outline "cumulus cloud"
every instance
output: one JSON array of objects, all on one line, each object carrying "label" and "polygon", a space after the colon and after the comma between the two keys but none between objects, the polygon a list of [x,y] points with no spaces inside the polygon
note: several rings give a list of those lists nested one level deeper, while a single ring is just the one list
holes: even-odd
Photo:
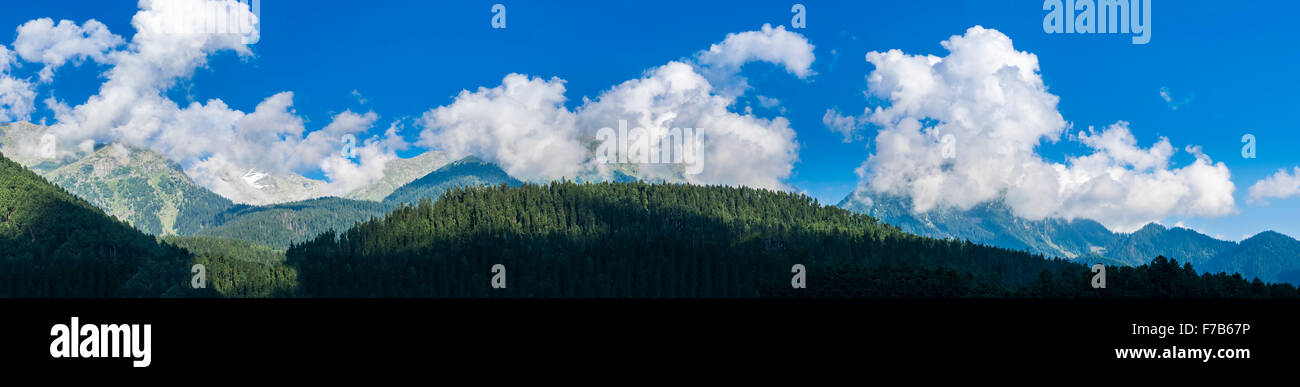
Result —
[{"label": "cumulus cloud", "polygon": [[781,65],[789,72],[801,78],[805,78],[812,75],[811,65],[814,61],[813,46],[800,34],[786,30],[783,26],[772,27],[765,23],[760,30],[728,34],[723,42],[711,45],[710,48],[698,54],[698,61],[703,65],[722,70],[737,71],[745,63],[760,61]]},{"label": "cumulus cloud", "polygon": [[781,66],[791,74],[803,79],[815,75],[811,67],[815,59],[812,46],[802,34],[786,30],[783,26],[772,27],[765,23],[759,30],[728,34],[721,43],[712,44],[707,50],[696,53],[696,62],[704,68],[704,75],[721,92],[734,95],[743,93],[748,87],[746,80],[736,75],[744,64],[752,62],[766,62]]},{"label": "cumulus cloud", "polygon": [[1191,146],[1185,149],[1196,158],[1192,164],[1171,170],[1169,161],[1176,151],[1166,138],[1147,148],[1140,147],[1125,122],[1119,122],[1099,132],[1092,129],[1076,134],[1077,141],[1094,152],[1057,163],[1044,160],[1035,149],[1043,142],[1058,142],[1070,128],[1057,109],[1058,97],[1049,93],[1039,74],[1037,56],[1015,49],[1010,38],[995,30],[976,26],[941,43],[948,56],[910,55],[897,50],[867,53],[866,60],[876,67],[868,77],[868,94],[889,102],[849,119],[829,110],[823,121],[832,129],[847,135],[863,125],[880,128],[874,140],[875,150],[857,171],[861,178],[858,189],[912,196],[917,213],[943,206],[965,209],[993,199],[1004,197],[1016,215],[1032,219],[1090,217],[1117,231],[1132,231],[1149,222],[1173,214],[1192,216],[1222,216],[1235,211],[1229,170]]},{"label": "cumulus cloud", "polygon": [[497,163],[513,176],[528,180],[546,180],[567,176],[571,178],[576,175],[586,157],[586,148],[580,143],[575,121],[575,115],[564,106],[564,82],[556,77],[548,80],[509,73],[503,80],[501,85],[493,88],[479,88],[476,92],[462,91],[451,104],[433,109],[423,115],[422,122],[426,130],[421,133],[419,145],[443,150],[455,159],[472,154]]},{"label": "cumulus cloud", "polygon": [[112,49],[125,43],[121,37],[110,32],[105,25],[93,19],[86,21],[81,27],[69,20],[62,20],[56,24],[50,18],[40,18],[23,24],[17,28],[17,37],[13,43],[14,49],[25,61],[45,64],[39,74],[41,82],[48,82],[52,80],[56,69],[71,61],[75,64],[87,59],[106,64],[109,60],[107,53]]},{"label": "cumulus cloud", "polygon": [[[699,132],[701,145],[698,151],[703,167],[697,175],[649,168],[637,170],[644,178],[659,179],[680,178],[690,183],[738,185],[776,189],[789,189],[784,181],[790,174],[797,159],[798,146],[794,132],[785,118],[764,119],[748,114],[733,113],[726,108],[735,102],[735,97],[717,93],[704,76],[685,63],[671,62],[648,72],[643,78],[627,81],[602,94],[595,101],[589,101],[580,108],[578,122],[584,133],[594,136],[601,127],[617,128],[619,120],[626,120],[628,128],[693,128]],[[650,152],[658,152],[659,148],[651,146]]]},{"label": "cumulus cloud", "polygon": [[15,53],[3,45],[0,45],[0,122],[30,120],[30,114],[35,110],[35,89],[31,82],[12,76],[9,72],[17,63]]},{"label": "cumulus cloud", "polygon": [[[546,180],[583,175],[610,176],[609,165],[597,163],[593,155],[595,139],[601,128],[617,129],[621,120],[630,128],[658,129],[691,128],[699,131],[702,171],[687,174],[680,168],[643,165],[627,172],[642,178],[709,184],[743,185],[777,189],[790,188],[785,182],[797,160],[798,144],[786,118],[766,119],[729,111],[745,88],[738,69],[749,61],[764,61],[777,64],[798,77],[811,76],[812,46],[799,34],[766,25],[760,30],[727,35],[724,41],[696,54],[694,63],[676,61],[648,70],[642,77],[622,82],[592,99],[585,99],[576,110],[566,109],[563,81],[557,78],[546,80],[518,74],[507,75],[500,86],[461,92],[450,105],[434,108],[423,115],[419,145],[444,150],[454,156],[476,154],[502,166],[508,173],[529,180]],[[716,84],[726,85],[731,90],[720,90]],[[660,150],[652,144],[651,153]]]},{"label": "cumulus cloud", "polygon": [[1289,173],[1284,169],[1280,169],[1274,174],[1253,184],[1249,189],[1247,202],[1258,205],[1267,204],[1267,199],[1282,199],[1300,195],[1300,167],[1295,167],[1293,171]]}]

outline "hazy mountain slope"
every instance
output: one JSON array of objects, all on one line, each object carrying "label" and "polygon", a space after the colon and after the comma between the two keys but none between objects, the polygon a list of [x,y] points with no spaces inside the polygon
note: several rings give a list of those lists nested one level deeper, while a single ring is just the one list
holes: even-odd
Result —
[{"label": "hazy mountain slope", "polygon": [[913,213],[910,198],[893,195],[880,194],[869,197],[870,204],[851,195],[839,203],[839,207],[870,215],[901,228],[905,231],[928,237],[969,240],[975,243],[1027,251],[1051,257],[1078,258],[1100,254],[1112,242],[1116,236],[1100,224],[1090,220],[1080,219],[1069,221],[1061,219],[1028,220],[1015,216],[1002,201],[994,201],[978,205],[966,211],[949,208],[939,208],[919,214]]},{"label": "hazy mountain slope", "polygon": [[493,164],[485,162],[475,157],[471,156],[446,165],[434,171],[399,188],[383,200],[387,202],[397,204],[414,203],[423,198],[436,199],[449,189],[458,187],[482,185],[497,185],[501,184],[520,185],[520,181],[508,175],[505,171]]},{"label": "hazy mountain slope", "polygon": [[46,127],[26,122],[17,122],[8,124],[0,124],[0,152],[6,157],[39,174],[44,174],[77,159],[88,152],[78,149],[72,150],[59,148],[52,146],[57,138],[48,132]]},{"label": "hazy mountain slope", "polygon": [[840,203],[840,207],[875,216],[906,231],[929,237],[967,239],[977,243],[1072,259],[1084,264],[1099,263],[1132,266],[1145,264],[1155,257],[1164,256],[1194,265],[1199,271],[1239,273],[1248,278],[1258,277],[1266,281],[1300,282],[1300,242],[1281,234],[1263,233],[1240,244],[1221,240],[1181,227],[1168,228],[1152,223],[1132,233],[1113,233],[1094,221],[1083,219],[1068,221],[1060,219],[1027,220],[1015,216],[1001,200],[985,203],[964,211],[949,208],[937,209],[918,214],[912,212],[910,199],[894,196],[877,194],[863,198],[851,195]]},{"label": "hazy mountain slope", "polygon": [[179,249],[157,243],[154,238],[141,233],[125,223],[108,217],[103,211],[48,182],[31,171],[4,157],[0,157],[0,297],[81,297],[160,296],[183,285],[188,275],[189,255]]},{"label": "hazy mountain slope", "polygon": [[326,196],[325,190],[326,182],[311,179],[292,173],[278,175],[261,172],[254,170],[249,170],[241,174],[223,171],[214,180],[199,182],[214,192],[238,204],[263,205],[292,202],[318,198]]},{"label": "hazy mountain slope", "polygon": [[442,167],[451,161],[446,153],[438,151],[429,151],[415,157],[407,159],[399,159],[388,162],[385,166],[384,173],[380,179],[345,196],[350,199],[376,201],[381,201],[399,188]]},{"label": "hazy mountain slope", "polygon": [[103,209],[110,214],[128,222],[141,231],[157,235],[193,234],[209,227],[214,216],[232,206],[231,201],[195,184],[177,164],[154,152],[114,143],[101,148],[89,156],[50,172],[47,177],[57,185]]},{"label": "hazy mountain slope", "polygon": [[1271,231],[1266,231],[1244,240],[1219,254],[1207,262],[1204,269],[1210,272],[1240,273],[1247,278],[1257,277],[1267,282],[1284,282],[1300,284],[1296,275],[1300,270],[1300,241],[1285,235]]},{"label": "hazy mountain slope", "polygon": [[216,216],[217,227],[202,231],[198,235],[225,238],[252,242],[276,248],[286,248],[292,243],[305,241],[329,230],[343,231],[350,228],[358,222],[382,215],[395,207],[390,204],[329,197],[302,201],[261,206],[237,205]]}]

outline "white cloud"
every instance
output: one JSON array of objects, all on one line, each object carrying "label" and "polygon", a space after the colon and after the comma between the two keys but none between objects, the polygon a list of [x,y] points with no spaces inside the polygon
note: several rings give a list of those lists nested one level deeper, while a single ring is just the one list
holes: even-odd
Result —
[{"label": "white cloud", "polygon": [[1267,199],[1282,199],[1300,195],[1300,167],[1295,167],[1293,171],[1289,173],[1284,169],[1280,169],[1274,174],[1264,179],[1258,181],[1249,188],[1247,202],[1258,205],[1267,204]]},{"label": "white cloud", "polygon": [[[765,61],[780,65],[799,77],[811,76],[812,46],[799,34],[765,25],[761,30],[728,35],[724,41],[696,54],[696,64],[676,61],[648,70],[643,77],[622,83],[581,104],[575,111],[566,109],[563,81],[557,78],[546,80],[515,74],[507,75],[500,86],[461,92],[450,105],[433,109],[423,115],[419,145],[444,150],[454,157],[475,154],[501,165],[508,173],[527,180],[547,180],[586,174],[608,176],[608,166],[596,164],[592,154],[595,135],[600,128],[617,128],[620,120],[628,121],[628,128],[699,128],[703,142],[703,170],[698,174],[684,174],[680,169],[643,166],[632,172],[643,178],[785,189],[799,148],[786,118],[765,119],[728,111],[745,88],[738,69],[749,61]],[[714,82],[734,87],[732,91],[719,90]]]},{"label": "white cloud", "polygon": [[453,159],[472,154],[497,163],[510,175],[527,180],[547,180],[566,176],[575,177],[586,157],[586,148],[581,144],[575,124],[575,115],[564,107],[564,82],[557,78],[546,80],[518,74],[508,74],[500,86],[493,88],[479,88],[476,92],[462,91],[451,104],[430,110],[423,115],[422,122],[426,130],[420,134],[419,145],[446,151]]},{"label": "white cloud", "polygon": [[7,73],[11,67],[16,63],[15,53],[0,43],[0,73]]},{"label": "white cloud", "polygon": [[35,88],[29,81],[13,77],[9,72],[16,64],[16,55],[4,45],[0,45],[0,122],[19,121],[30,120],[30,114],[35,110]]},{"label": "white cloud", "polygon": [[125,43],[121,37],[111,33],[105,25],[93,19],[86,21],[82,27],[69,20],[62,20],[56,24],[50,18],[40,18],[23,24],[17,28],[17,37],[13,44],[15,50],[25,61],[45,64],[39,74],[41,82],[48,82],[53,79],[54,71],[68,62],[79,63],[87,58],[99,63],[106,63],[110,60],[106,54],[112,49]]},{"label": "white cloud", "polygon": [[744,64],[752,62],[765,62],[784,67],[788,72],[800,78],[805,79],[815,74],[811,67],[815,59],[814,48],[802,34],[786,30],[783,26],[772,27],[765,23],[759,30],[728,34],[722,42],[712,45],[706,50],[696,53],[696,62],[704,68],[704,76],[722,93],[730,95],[738,95],[748,88],[746,80],[736,75]]},{"label": "white cloud", "polygon": [[351,94],[358,103],[363,105],[368,103],[368,99],[363,96],[357,89],[352,89]]},{"label": "white cloud", "polygon": [[[578,124],[588,136],[593,136],[602,127],[618,128],[618,120],[627,120],[629,128],[694,128],[702,133],[702,146],[699,151],[703,167],[701,173],[693,175],[647,168],[638,171],[645,178],[657,179],[680,178],[691,183],[739,185],[776,189],[789,189],[784,181],[790,174],[797,159],[798,145],[795,141],[795,134],[784,117],[769,120],[728,111],[727,107],[734,103],[735,97],[716,93],[708,81],[688,65],[680,62],[672,62],[648,72],[643,78],[623,82],[579,108]],[[673,176],[662,176],[666,172]]]},{"label": "white cloud", "polygon": [[855,133],[859,127],[859,123],[857,121],[857,117],[850,115],[844,115],[837,109],[828,109],[823,116],[822,122],[832,131],[840,134],[844,137],[843,142],[848,143],[860,137]]},{"label": "white cloud", "polygon": [[765,23],[760,30],[728,34],[723,42],[711,45],[709,49],[698,54],[698,60],[700,64],[723,70],[736,71],[744,64],[756,61],[768,62],[784,66],[787,71],[801,78],[806,78],[812,75],[811,65],[814,61],[813,46],[800,34],[786,30],[783,26],[772,27]]},{"label": "white cloud", "polygon": [[1190,95],[1180,100],[1175,100],[1175,99],[1171,91],[1168,87],[1161,87],[1159,90],[1159,95],[1163,101],[1164,100],[1171,110],[1177,110],[1183,106],[1192,102],[1194,95]]},{"label": "white cloud", "polygon": [[[1139,146],[1124,121],[1099,132],[1091,130],[1077,134],[1078,141],[1094,152],[1058,163],[1046,161],[1035,150],[1042,141],[1056,142],[1070,128],[1057,109],[1058,97],[1049,93],[1038,72],[1037,56],[1014,49],[1011,39],[999,32],[977,26],[942,43],[948,56],[909,55],[896,50],[868,53],[865,59],[876,67],[868,76],[869,94],[889,102],[886,106],[867,109],[861,117],[849,119],[829,110],[823,121],[834,130],[847,134],[864,124],[880,128],[874,140],[876,150],[858,170],[862,180],[858,188],[910,195],[918,213],[940,206],[965,208],[1003,196],[1016,215],[1032,219],[1055,217],[1095,219],[1115,231],[1130,231],[1169,215],[1222,216],[1235,211],[1229,170],[1191,146],[1186,150],[1196,157],[1192,164],[1171,170],[1168,165],[1175,150],[1166,138],[1147,149]],[[953,142],[948,150],[942,140],[949,135]]]}]

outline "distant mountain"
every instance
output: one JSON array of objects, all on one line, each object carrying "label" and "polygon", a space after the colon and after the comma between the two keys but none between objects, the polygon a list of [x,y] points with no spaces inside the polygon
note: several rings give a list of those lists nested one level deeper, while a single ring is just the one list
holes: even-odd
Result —
[{"label": "distant mountain", "polygon": [[141,233],[125,223],[111,218],[90,203],[77,198],[6,157],[0,156],[0,297],[156,297],[168,294],[182,296],[188,275],[190,256],[183,250],[156,242],[154,238]]},{"label": "distant mountain", "polygon": [[325,197],[325,182],[304,177],[295,173],[279,174],[272,174],[251,169],[242,173],[222,172],[214,180],[201,182],[206,186],[210,187],[212,191],[236,203],[252,205],[265,205],[298,201]]},{"label": "distant mountain", "polygon": [[497,166],[474,157],[470,156],[444,166],[399,188],[383,200],[388,203],[405,204],[414,203],[423,198],[436,199],[449,189],[467,186],[508,184],[514,186],[522,185],[520,181],[510,176],[503,170]]},{"label": "distant mountain", "polygon": [[1142,265],[1161,255],[1183,262],[1192,263],[1199,271],[1240,273],[1248,278],[1258,277],[1266,281],[1300,284],[1300,243],[1284,235],[1267,232],[1241,243],[1219,240],[1186,228],[1178,227],[1168,228],[1153,222],[1132,233],[1114,233],[1095,221],[1084,219],[1067,220],[1051,218],[1039,220],[1029,220],[1015,216],[1003,201],[996,200],[977,205],[970,209],[938,208],[918,214],[913,212],[910,198],[876,193],[857,193],[845,198],[838,206],[856,212],[868,214],[911,233],[929,237],[966,240],[981,244],[1026,251],[1045,256],[1071,259],[1084,264],[1100,263],[1129,266]]},{"label": "distant mountain", "polygon": [[[1205,270],[1209,261],[1219,254],[1236,246],[1235,242],[1219,240],[1186,228],[1179,227],[1167,228],[1153,222],[1130,234],[1116,234],[1116,238],[1108,245],[1104,255],[1121,259],[1130,265],[1146,263],[1151,257],[1161,255],[1174,258],[1181,262],[1189,262],[1199,269]],[[1300,253],[1300,249],[1293,252]]]},{"label": "distant mountain", "polygon": [[[848,196],[837,206],[853,211],[867,214],[899,227],[908,232],[930,237],[969,240],[975,243],[1027,251],[1045,256],[1072,259],[1090,256],[1106,257],[1103,253],[1116,236],[1096,221],[1081,219],[1069,221],[1062,219],[1029,220],[1015,216],[1003,201],[997,200],[981,204],[964,211],[952,208],[938,208],[919,214],[913,212],[911,198],[895,195],[878,194],[867,197]],[[1120,264],[1133,264],[1131,257],[1117,257]],[[1150,260],[1153,256],[1144,259]]]},{"label": "distant mountain", "polygon": [[372,184],[365,186],[345,196],[350,199],[376,201],[381,201],[399,188],[442,167],[451,161],[446,153],[439,151],[429,151],[413,158],[392,160],[385,165],[383,176]]},{"label": "distant mountain", "polygon": [[0,152],[6,157],[39,174],[46,173],[75,160],[87,152],[78,149],[68,153],[68,149],[59,149],[56,143],[57,138],[48,132],[48,128],[44,126],[25,122],[18,122],[9,124],[0,124]]},{"label": "distant mountain", "polygon": [[1300,285],[1300,241],[1285,235],[1271,231],[1266,231],[1244,240],[1220,253],[1206,263],[1204,270],[1211,272],[1241,273],[1246,278],[1257,277],[1267,282],[1284,282]]},{"label": "distant mountain", "polygon": [[147,233],[157,235],[190,235],[211,226],[214,216],[232,206],[231,201],[194,183],[176,163],[159,154],[117,143],[113,143],[102,147],[89,156],[45,174],[50,181]]},{"label": "distant mountain", "polygon": [[[202,232],[197,235],[226,238],[252,242],[278,248],[288,248],[291,244],[304,242],[330,230],[342,232],[353,227],[356,223],[384,215],[403,204],[415,203],[424,198],[436,200],[446,190],[458,187],[481,185],[521,184],[498,167],[473,157],[468,157],[446,165],[398,188],[381,202],[328,197],[295,202],[259,206],[237,205],[217,215],[214,222],[220,226]],[[429,163],[428,159],[416,163]]]}]

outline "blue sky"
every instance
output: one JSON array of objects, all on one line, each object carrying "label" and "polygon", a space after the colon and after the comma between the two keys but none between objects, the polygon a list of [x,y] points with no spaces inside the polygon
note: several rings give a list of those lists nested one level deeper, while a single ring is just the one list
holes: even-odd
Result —
[{"label": "blue sky", "polygon": [[[802,80],[769,63],[748,63],[742,71],[752,89],[736,100],[735,112],[751,105],[756,117],[787,117],[801,149],[788,183],[826,203],[837,203],[858,185],[857,169],[871,152],[871,128],[863,134],[867,140],[847,143],[821,121],[829,107],[852,115],[881,102],[864,96],[872,65],[863,59],[866,52],[898,49],[909,54],[947,54],[939,42],[977,25],[998,30],[1014,41],[1015,49],[1036,54],[1047,90],[1060,98],[1059,113],[1077,129],[1127,121],[1140,146],[1146,147],[1166,136],[1178,151],[1171,162],[1181,166],[1194,160],[1183,148],[1193,144],[1231,170],[1238,214],[1214,217],[1167,217],[1161,221],[1170,225],[1180,221],[1201,232],[1233,240],[1268,229],[1300,236],[1300,198],[1274,199],[1267,205],[1247,204],[1247,188],[1279,169],[1300,165],[1300,117],[1292,113],[1300,101],[1294,94],[1300,83],[1300,59],[1290,21],[1298,6],[1279,2],[1160,1],[1154,4],[1152,42],[1134,46],[1126,35],[1048,35],[1042,29],[1044,13],[1040,2],[946,1],[801,1],[808,7],[807,28],[795,30],[815,46],[814,75]],[[449,104],[461,90],[498,86],[509,72],[563,80],[569,109],[666,62],[689,57],[732,33],[791,23],[791,1],[704,2],[698,1],[615,2],[467,1],[318,1],[309,3],[267,0],[262,3],[262,36],[246,57],[227,51],[210,57],[207,65],[167,93],[178,104],[219,98],[232,108],[250,112],[271,94],[293,91],[295,111],[305,119],[308,131],[321,128],[342,110],[373,111],[380,116],[371,133],[381,133],[394,119],[407,121],[406,136],[416,136],[415,120],[431,108]],[[130,20],[137,8],[131,2],[49,1],[8,3],[0,17],[0,28],[13,28],[35,18],[68,19],[78,23],[94,18],[128,40],[134,32]],[[54,82],[38,86],[38,101],[52,95],[74,106],[97,92],[105,66],[89,63],[61,68]],[[1087,151],[1072,142],[1040,146],[1042,158],[1058,162]],[[491,5],[506,3],[508,29],[491,29]],[[1249,133],[1258,137],[1257,159],[1241,158],[1241,135]],[[765,108],[756,101],[758,95],[780,99],[779,108]],[[23,65],[15,74],[34,76],[40,65]],[[33,122],[54,115],[43,106],[32,115]],[[1167,89],[1177,109],[1160,97]],[[401,152],[402,157],[420,153],[415,147]],[[0,44],[9,44],[14,36],[0,36]]]}]

